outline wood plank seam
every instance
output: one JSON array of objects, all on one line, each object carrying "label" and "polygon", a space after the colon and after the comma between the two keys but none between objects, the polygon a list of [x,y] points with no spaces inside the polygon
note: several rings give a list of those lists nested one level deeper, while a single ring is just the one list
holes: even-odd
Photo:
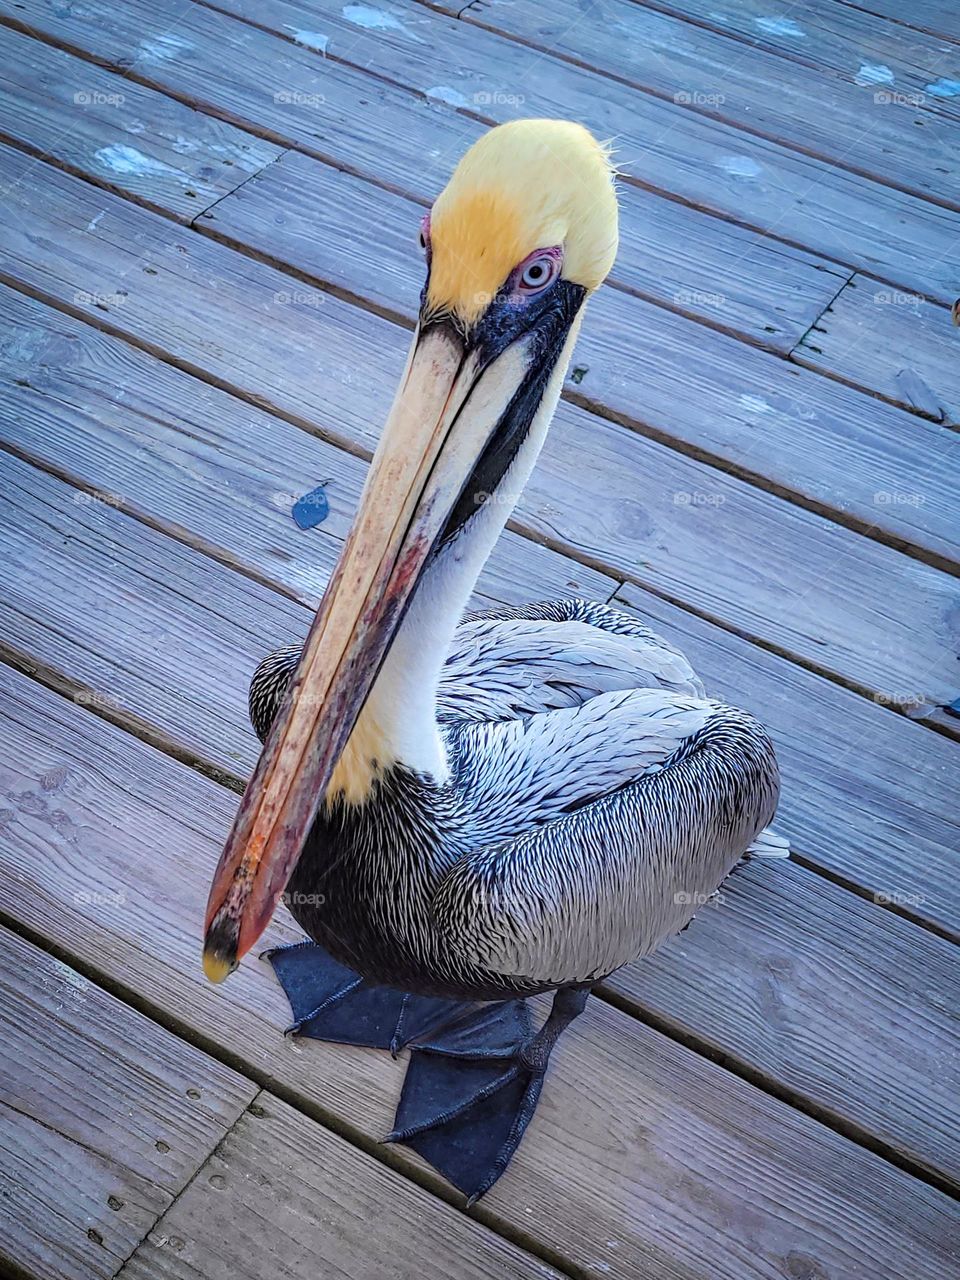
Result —
[{"label": "wood plank seam", "polygon": [[[179,743],[168,732],[114,701],[105,701],[97,697],[100,691],[75,679],[60,669],[0,639],[0,661],[61,696],[83,706],[85,710],[238,795],[243,794],[247,779],[240,773],[235,773],[202,754]],[[802,841],[792,836],[790,856],[798,865],[853,895],[951,943],[960,946],[960,933],[911,911],[909,906],[895,901],[878,901],[876,893],[851,878],[829,868],[803,852]],[[606,603],[617,603],[615,592]]]},{"label": "wood plank seam", "polygon": [[[0,269],[0,281],[10,288],[126,343],[199,380],[259,409],[264,409],[287,422],[366,461],[372,456],[369,450],[332,431],[321,432],[311,421],[229,383],[190,361],[173,356],[161,347],[127,333],[107,320],[95,317],[32,286],[28,286]],[[682,610],[825,678],[871,701],[876,701],[876,691],[849,676],[839,673],[809,657],[793,653],[766,637],[754,636],[731,620],[721,618],[689,601],[676,598],[657,584],[646,582],[635,574],[624,580],[622,572],[618,576],[624,581],[634,581],[652,594]],[[514,517],[507,524],[508,529],[587,568],[611,576],[617,572],[602,563],[599,558],[564,544],[561,540],[533,528]],[[960,738],[960,723],[954,724],[952,720],[929,717],[920,722],[925,728],[955,740]],[[906,716],[906,709],[894,703],[890,709],[896,714]]]},{"label": "wood plank seam", "polygon": [[[734,465],[724,458],[681,441],[667,433],[617,413],[602,402],[567,388],[563,394],[564,398],[593,414],[655,440],[664,445],[824,517],[959,577],[960,567],[956,563],[887,533],[878,526],[777,484],[761,472]],[[302,282],[320,286],[321,290],[408,329],[413,327],[411,320],[401,313],[324,279],[218,230],[204,226],[199,219],[220,201],[216,201],[189,223],[193,229],[255,261],[262,262]],[[654,305],[679,314],[686,314],[681,307],[670,307],[661,300],[635,289],[621,286],[621,291],[645,298]],[[743,340],[749,340],[735,330],[691,315],[696,322]],[[94,185],[113,188],[67,166],[53,164]],[[871,396],[876,394],[842,378],[827,374],[830,378]],[[839,294],[855,273],[851,271],[834,296]],[[786,363],[790,357],[773,352]],[[827,371],[811,366],[813,372],[820,374]],[[341,447],[350,448],[344,441],[336,441]],[[15,141],[11,144],[20,150],[24,149]],[[124,198],[125,192],[114,192]]]},{"label": "wood plank seam", "polygon": [[[578,395],[567,388],[563,397],[602,417],[645,435],[739,478],[853,529],[910,555],[918,554],[912,543],[885,536],[877,526],[862,523],[837,509],[815,503],[790,489],[777,489],[763,473],[731,466],[725,459],[689,449],[667,433],[658,433],[653,429],[641,430],[641,424],[606,411],[604,404]],[[765,351],[785,361],[789,360],[818,375],[938,424],[937,416],[858,383],[843,374],[796,356],[797,350],[816,327],[819,316],[786,353],[764,344],[759,337],[672,303],[637,287],[612,279],[610,287]],[[201,220],[217,206],[293,149],[288,149],[251,174],[233,190],[224,193],[190,218],[185,225],[224,245],[306,283],[320,284],[324,291],[408,328],[410,324],[401,313],[358,294],[317,278],[278,257],[252,247],[218,229],[204,225]],[[66,173],[177,223],[181,220],[167,207],[48,154],[0,130],[0,141]],[[921,553],[916,558],[960,576],[960,569],[953,562]],[[819,315],[824,314],[857,273],[851,270]]]},{"label": "wood plank seam", "polygon": [[[798,504],[819,514],[825,514],[829,518],[834,518],[866,536],[875,537],[880,541],[886,542],[906,554],[914,554],[913,545],[909,541],[896,538],[887,538],[875,523],[864,522],[862,518],[848,517],[843,513],[835,512],[833,508],[813,502],[808,505],[809,499],[800,499]],[[707,452],[702,455],[694,453],[690,455],[702,460],[761,488],[767,488],[788,500],[797,500],[792,497],[793,490],[785,489],[777,489],[758,471],[753,471],[746,467],[735,469],[727,464],[725,459],[715,458],[713,454]],[[298,278],[314,280],[309,274],[301,275],[294,269],[280,259],[275,259],[256,250],[252,250],[241,241],[215,236],[221,243],[228,243],[242,253],[256,260],[267,262],[288,274],[293,274]],[[567,398],[592,412],[635,430],[643,425],[606,411],[605,406],[601,402],[590,399],[578,399],[575,393],[567,392]],[[368,302],[360,296],[325,285],[327,289],[335,295],[357,303],[367,309],[391,319],[397,318],[390,310]],[[801,361],[795,361],[817,373],[824,372],[833,380],[860,390],[866,390],[868,394],[876,395],[872,390],[859,388],[856,384],[828,370],[821,370],[819,366],[805,364]],[[695,321],[720,331],[742,337],[736,330],[710,321],[704,318],[693,316]],[[920,558],[949,572],[956,572],[951,562],[930,559],[924,554]],[[650,434],[669,447],[678,447],[670,434],[655,435],[651,431]],[[684,314],[682,308],[670,306],[661,299],[652,298],[648,299],[655,305]],[[78,176],[96,186],[104,185],[111,191],[113,187],[81,172]],[[197,230],[208,231],[201,223],[198,227],[196,217],[191,223]],[[641,297],[646,296],[641,290],[626,289],[625,292],[632,292]],[[72,167],[56,165],[55,167],[65,167],[70,174],[76,172]],[[788,353],[778,353],[783,358],[787,358]],[[409,323],[401,317],[400,323]],[[905,408],[902,404],[893,407]],[[687,451],[681,446],[680,452]]]},{"label": "wood plank seam", "polygon": [[191,227],[196,220],[212,210],[228,196],[239,190],[279,159],[280,155],[251,173],[235,188],[223,193],[197,212],[186,222],[177,217],[176,213],[162,203],[156,202],[129,189],[113,183],[106,177],[101,177],[42,150],[23,139],[9,135],[0,126],[0,142],[24,153],[40,163],[46,164],[90,185],[98,188],[178,224]]},{"label": "wood plank seam", "polygon": [[[161,93],[198,111],[242,129],[256,137],[285,149],[299,152],[387,191],[425,206],[430,203],[407,188],[382,179],[292,137],[233,113],[225,108],[179,91],[132,68],[122,67],[109,59],[95,55],[64,39],[50,36],[9,15],[0,15],[0,25],[27,34],[43,43],[110,71],[137,84]],[[854,264],[839,257],[831,257],[790,236],[779,234],[770,226],[746,220],[632,175],[622,175],[622,181],[671,202],[694,210],[808,255],[821,258],[824,263],[843,267],[895,288],[918,292],[918,288],[892,276],[875,273],[864,264]],[[489,126],[498,123],[487,116],[458,109],[457,113]],[[235,21],[244,21],[209,5],[203,5],[222,16],[229,16]],[[365,70],[363,74],[382,79],[382,83],[394,85],[393,81]],[[425,96],[403,85],[404,91],[415,97]],[[270,36],[283,40],[288,38],[271,31]],[[941,301],[932,295],[922,294],[932,301]],[[244,24],[261,29],[248,21]]]},{"label": "wood plank seam", "polygon": [[[893,180],[882,173],[865,169],[847,161],[859,139],[855,139],[846,153],[837,157],[754,127],[743,121],[723,116],[719,110],[693,103],[680,104],[668,93],[586,60],[556,49],[548,49],[532,40],[512,32],[503,30],[484,20],[481,9],[473,20],[476,25],[491,33],[570,65],[615,81],[633,90],[704,118],[712,120],[795,153],[847,171],[869,182],[888,187],[953,212],[960,211],[960,204]],[[425,7],[433,8],[429,0],[414,0]],[[207,7],[217,7],[209,0],[196,0]],[[456,18],[462,18],[462,11]]]},{"label": "wood plank seam", "polygon": [[[711,23],[701,16],[683,12],[669,7],[669,0],[631,0],[631,2],[675,20],[750,47],[758,48],[767,54],[809,69],[820,75],[825,74],[824,67],[811,59],[803,57],[800,46],[790,49],[756,40],[740,32]],[[916,103],[916,110],[931,110],[931,103]],[[470,10],[478,0],[473,0],[465,7]],[[836,78],[844,80],[842,73],[834,71]],[[430,4],[431,0],[418,0],[418,2]]]},{"label": "wood plank seam", "polygon": [[[641,997],[624,997],[608,982],[594,989],[596,998],[714,1063],[751,1086],[774,1097],[945,1194],[956,1196],[960,1193],[960,1182],[916,1162],[857,1123],[804,1094],[801,1089],[779,1080],[728,1049],[656,1012]],[[232,1056],[155,1009],[151,1004],[116,989],[96,971],[90,978],[126,1003],[261,1086],[278,1090],[277,1082],[234,1060]],[[65,698],[83,691],[74,681],[45,664],[37,664],[0,641],[0,660]],[[826,873],[791,849],[791,857],[813,873],[822,875],[844,889],[956,944],[957,939],[936,925],[911,917],[907,911],[892,904],[877,904],[874,896],[831,873]],[[82,961],[41,937],[19,921],[0,910],[0,923],[87,975]],[[187,767],[196,768],[221,786],[231,784],[208,768],[198,768],[203,758],[180,750],[161,732],[143,740]],[[81,705],[87,711],[135,736],[141,736],[111,707],[88,702]],[[365,1144],[323,1119],[323,1123],[365,1150]],[[309,1111],[290,1096],[286,1100],[308,1115]],[[245,781],[238,776],[232,790],[242,791]],[[383,1162],[397,1168],[389,1158]]]},{"label": "wood plank seam", "polygon": [[960,42],[956,35],[922,26],[917,22],[909,22],[899,16],[895,17],[877,11],[867,4],[859,3],[855,0],[837,0],[845,6],[881,18],[895,25],[902,26],[928,34],[934,35],[938,38],[948,39],[955,42]]}]

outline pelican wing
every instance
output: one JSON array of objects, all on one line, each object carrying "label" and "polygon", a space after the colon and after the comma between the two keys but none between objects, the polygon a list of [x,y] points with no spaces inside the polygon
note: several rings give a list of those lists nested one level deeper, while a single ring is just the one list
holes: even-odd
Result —
[{"label": "pelican wing", "polygon": [[720,704],[653,689],[599,695],[584,705],[505,724],[464,726],[464,792],[476,804],[478,846],[448,871],[435,898],[435,916],[468,963],[506,977],[560,985],[593,981],[652,949],[686,923],[732,869],[774,813],[779,786],[769,737],[751,716]]},{"label": "pelican wing", "polygon": [[701,698],[705,689],[684,654],[640,622],[605,605],[573,599],[469,614],[458,628],[442,674],[438,697],[438,717],[442,722],[522,719],[560,708],[578,706],[601,693],[640,688],[660,688]]}]

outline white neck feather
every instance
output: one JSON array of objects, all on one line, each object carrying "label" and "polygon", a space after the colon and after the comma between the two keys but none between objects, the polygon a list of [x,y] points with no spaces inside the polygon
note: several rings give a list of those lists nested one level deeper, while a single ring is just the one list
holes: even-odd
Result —
[{"label": "white neck feather", "polygon": [[550,378],[530,428],[512,464],[492,494],[478,496],[478,511],[458,537],[440,553],[420,582],[351,738],[355,763],[360,764],[359,757],[376,758],[381,766],[398,763],[430,776],[441,784],[450,775],[436,716],[437,691],[443,664],[450,650],[453,636],[491,551],[517,503],[537,459],[556,406],[579,327],[578,316]]}]

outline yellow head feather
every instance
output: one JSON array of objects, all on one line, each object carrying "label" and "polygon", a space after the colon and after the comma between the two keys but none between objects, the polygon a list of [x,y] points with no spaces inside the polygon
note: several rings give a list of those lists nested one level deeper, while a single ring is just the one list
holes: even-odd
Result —
[{"label": "yellow head feather", "polygon": [[560,120],[537,119],[515,121],[496,127],[476,142],[461,160],[430,213],[432,254],[428,301],[429,308],[454,313],[468,326],[476,321],[517,264],[536,249],[562,245],[564,250],[563,277],[592,290],[600,285],[614,262],[618,241],[617,206],[610,152],[579,124]]}]

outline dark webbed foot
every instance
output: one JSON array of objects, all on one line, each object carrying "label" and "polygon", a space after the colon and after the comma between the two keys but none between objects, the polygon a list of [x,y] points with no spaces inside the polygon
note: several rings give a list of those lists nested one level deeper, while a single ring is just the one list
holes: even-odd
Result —
[{"label": "dark webbed foot", "polygon": [[340,1043],[390,1049],[394,1057],[405,1044],[456,1017],[469,1007],[452,1000],[416,996],[389,988],[369,986],[356,972],[338,963],[315,943],[308,941],[274,949],[262,953],[270,962],[289,1000],[294,1020],[286,1033]]},{"label": "dark webbed foot", "polygon": [[530,1012],[523,1000],[488,1005],[474,1018],[464,1021],[431,1042],[413,1046],[394,1128],[387,1140],[411,1146],[473,1202],[491,1188],[507,1167],[535,1111],[551,1049],[564,1028],[582,1011],[589,993],[585,990],[558,991],[549,1018],[538,1033],[531,1032]]}]

